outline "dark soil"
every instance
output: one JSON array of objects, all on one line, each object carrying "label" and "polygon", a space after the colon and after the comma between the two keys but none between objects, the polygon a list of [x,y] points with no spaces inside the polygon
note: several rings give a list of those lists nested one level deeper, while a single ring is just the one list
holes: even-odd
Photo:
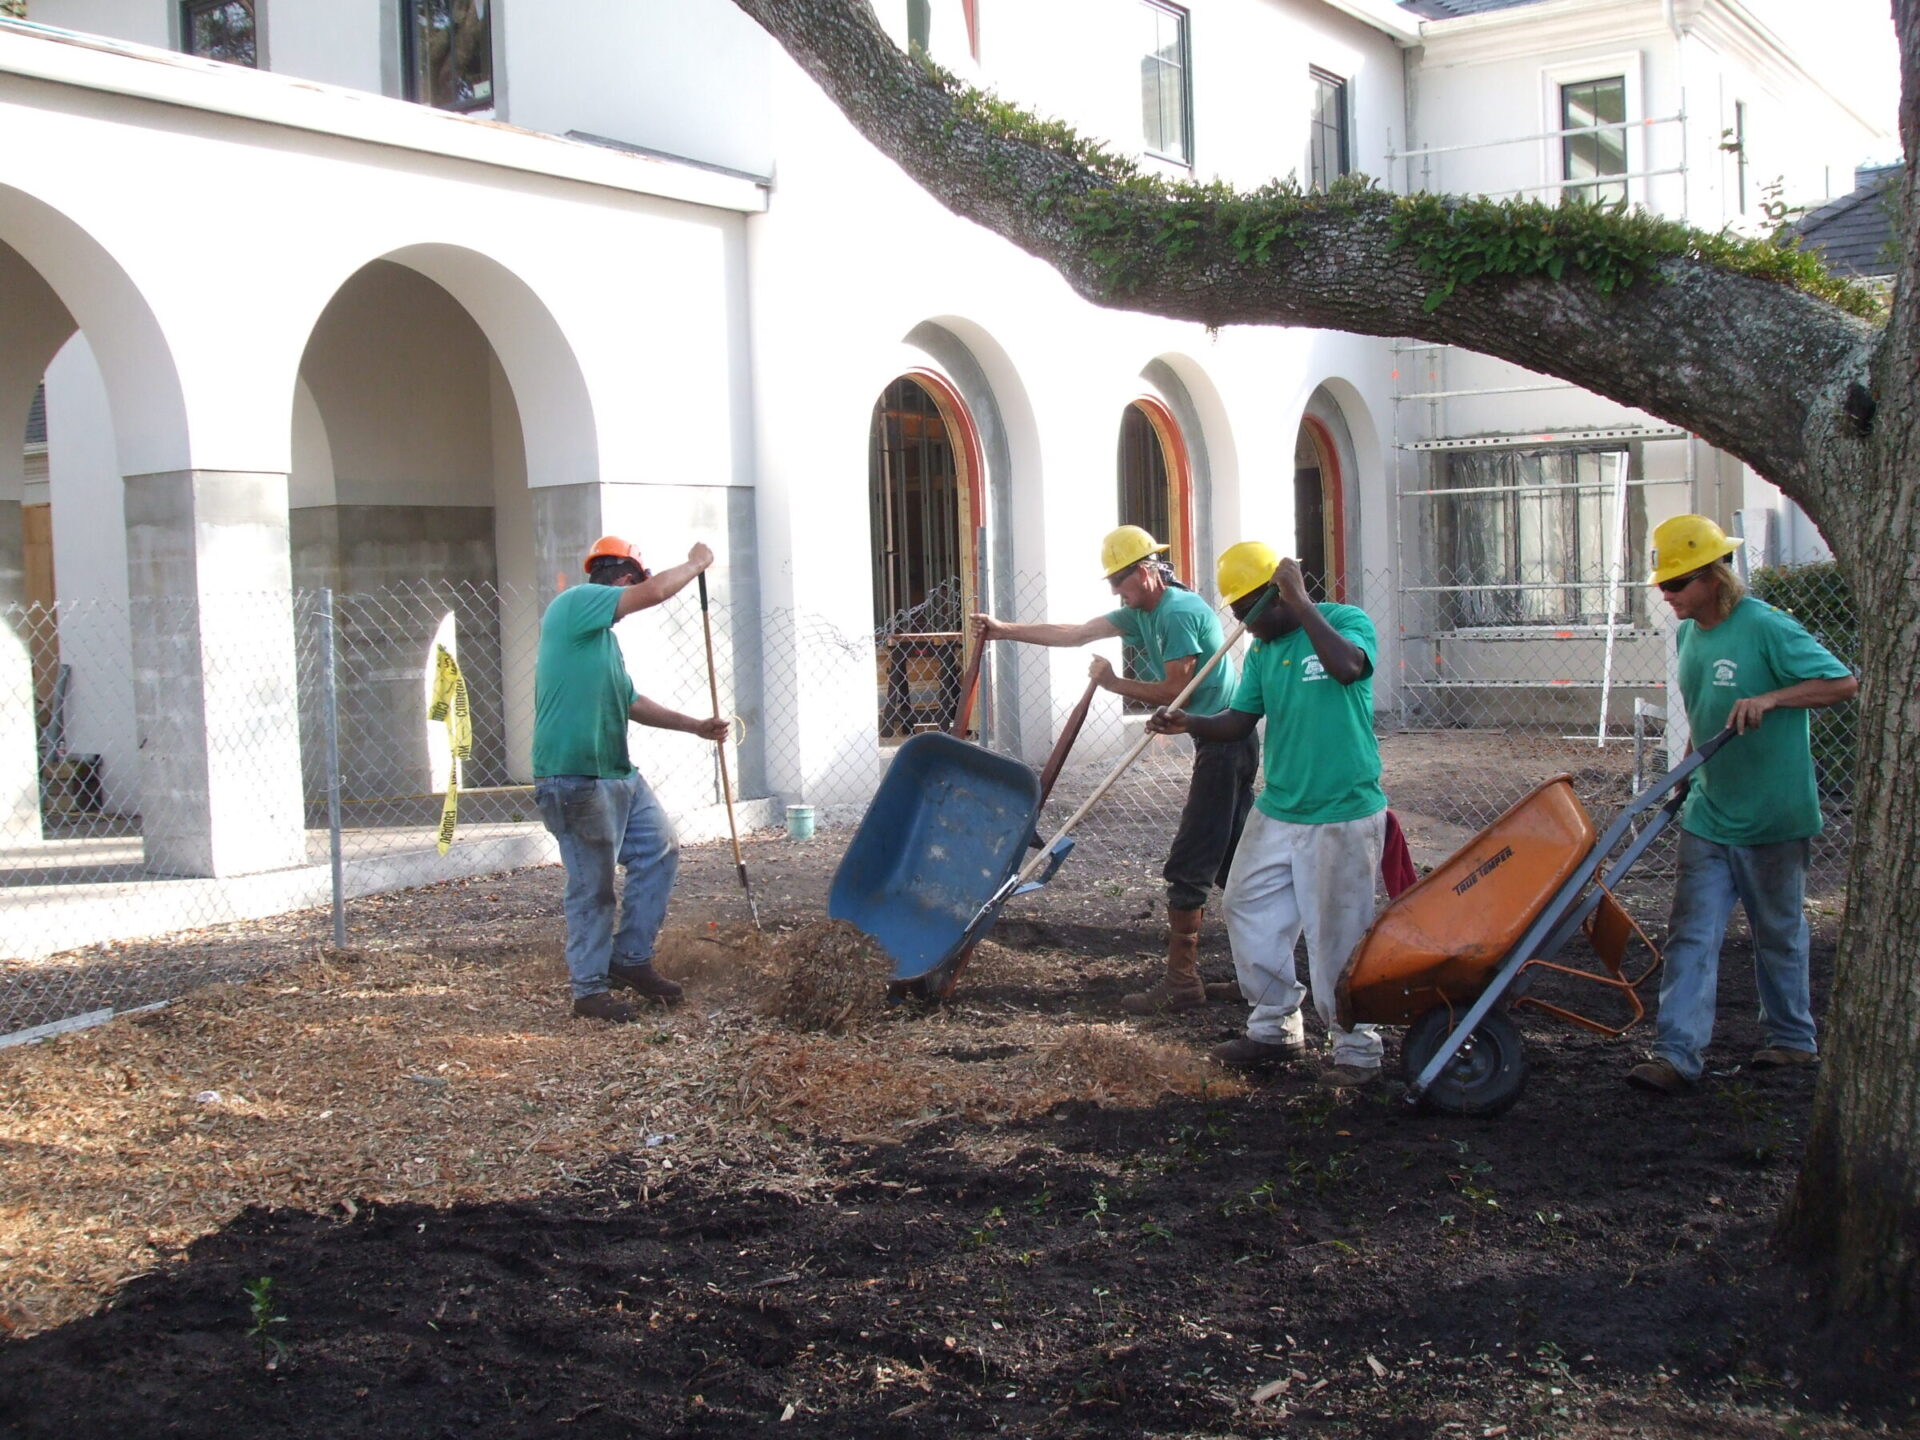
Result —
[{"label": "dark soil", "polygon": [[[817,1139],[808,1176],[615,1155],[567,1192],[452,1210],[375,1206],[347,1215],[250,1211],[87,1319],[0,1347],[0,1434],[29,1436],[359,1436],[942,1435],[1725,1436],[1920,1434],[1913,1363],[1817,1320],[1768,1246],[1771,1221],[1794,1176],[1814,1079],[1808,1072],[1750,1074],[1741,1063],[1760,1041],[1747,953],[1736,939],[1724,963],[1715,1069],[1695,1095],[1658,1100],[1621,1084],[1639,1048],[1536,1018],[1523,1020],[1533,1075],[1519,1107],[1494,1122],[1409,1113],[1393,1084],[1333,1093],[1306,1071],[1277,1074],[1241,1098],[1123,1111],[1074,1104],[1027,1124],[993,1131],[936,1118],[897,1145]],[[956,997],[955,1057],[995,1056],[997,1016],[1014,1009],[1111,1022],[1157,941],[1157,888],[1150,874],[1022,904],[995,936],[1013,949],[1058,953],[1074,988],[1044,993],[975,968]],[[836,854],[762,838],[747,853],[763,911],[798,916],[817,904]],[[725,846],[687,852],[676,918],[744,916]],[[1221,1005],[1152,1026],[1160,1039],[1201,1045],[1235,1033],[1237,1011]],[[381,926],[445,927],[463,902],[455,886],[379,912]],[[1832,924],[1816,929],[1816,1010],[1831,972]],[[1224,973],[1224,939],[1209,922],[1206,968]],[[273,1279],[263,1328],[245,1286]],[[557,900],[557,876],[533,871],[518,881]]]}]

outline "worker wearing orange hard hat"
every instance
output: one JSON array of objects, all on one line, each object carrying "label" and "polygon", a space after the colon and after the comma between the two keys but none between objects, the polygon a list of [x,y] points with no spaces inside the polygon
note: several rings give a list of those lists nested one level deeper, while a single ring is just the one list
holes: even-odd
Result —
[{"label": "worker wearing orange hard hat", "polygon": [[[611,629],[620,620],[672,597],[714,563],[706,544],[694,544],[684,563],[653,575],[630,542],[611,534],[593,542],[582,563],[588,581],[557,594],[542,617],[535,675],[535,717],[532,752],[536,804],[558,844],[565,869],[566,954],[575,1016],[622,1023],[636,1019],[635,1007],[609,993],[616,985],[657,1003],[677,1003],[682,987],[656,972],[651,961],[677,871],[678,849],[670,819],[628,756],[627,727],[630,722],[723,741],[731,728],[724,717],[691,717],[637,693]],[[625,871],[617,929],[614,877],[617,865]]]},{"label": "worker wearing orange hard hat", "polygon": [[1719,952],[1736,901],[1747,911],[1766,1044],[1747,1061],[1754,1070],[1814,1065],[1818,1054],[1810,1000],[1809,935],[1803,904],[1809,841],[1823,826],[1810,745],[1809,710],[1849,701],[1859,688],[1852,672],[1791,616],[1749,595],[1728,561],[1741,544],[1705,515],[1683,515],[1666,520],[1653,531],[1654,563],[1650,578],[1676,618],[1677,680],[1690,729],[1702,740],[1730,726],[1742,737],[1722,748],[1693,778],[1681,813],[1675,889],[1662,971],[1653,1057],[1629,1069],[1628,1083],[1654,1093],[1677,1096],[1697,1084],[1714,1027]]},{"label": "worker wearing orange hard hat", "polygon": [[[1052,646],[1079,646],[1118,636],[1134,649],[1139,677],[1119,675],[1104,656],[1092,659],[1088,675],[1101,689],[1154,706],[1171,702],[1224,642],[1214,607],[1178,581],[1163,557],[1169,548],[1141,526],[1123,525],[1106,534],[1101,549],[1101,570],[1121,607],[1078,624],[1013,623],[982,613],[971,617],[979,638]],[[1122,997],[1123,1009],[1138,1015],[1194,1008],[1210,998],[1198,972],[1198,947],[1205,904],[1213,886],[1225,883],[1239,833],[1251,807],[1258,752],[1251,735],[1227,741],[1196,740],[1187,796],[1162,872],[1167,885],[1168,945],[1164,974],[1148,989]],[[1231,658],[1224,658],[1197,688],[1193,703],[1203,709],[1222,708],[1232,692],[1235,671]]]},{"label": "worker wearing orange hard hat", "polygon": [[1260,542],[1248,540],[1223,551],[1216,568],[1220,592],[1254,639],[1229,702],[1206,714],[1198,707],[1155,711],[1148,728],[1219,743],[1249,738],[1264,717],[1264,786],[1244,827],[1225,889],[1224,911],[1241,993],[1251,1006],[1245,1037],[1214,1047],[1213,1056],[1228,1066],[1257,1067],[1295,1062],[1309,1055],[1293,948],[1305,932],[1311,996],[1332,1037],[1332,1065],[1321,1078],[1337,1087],[1369,1083],[1380,1075],[1381,1043],[1373,1025],[1339,1028],[1335,1015],[1335,986],[1346,961],[1372,922],[1387,819],[1379,753],[1372,726],[1372,674],[1378,639],[1371,621],[1358,607],[1311,601],[1298,564]]}]

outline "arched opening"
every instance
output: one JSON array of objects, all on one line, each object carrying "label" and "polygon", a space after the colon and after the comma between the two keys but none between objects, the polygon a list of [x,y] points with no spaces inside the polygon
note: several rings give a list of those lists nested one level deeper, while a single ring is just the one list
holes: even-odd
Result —
[{"label": "arched opening", "polygon": [[142,834],[142,768],[167,749],[165,737],[137,723],[123,477],[187,466],[185,409],[171,353],[147,302],[120,265],[82,226],[23,191],[0,185],[0,518],[0,840],[27,848],[46,840],[82,842],[57,873],[63,879],[104,878],[106,861],[124,862],[128,838]]},{"label": "arched opening", "polygon": [[1297,435],[1294,477],[1295,525],[1294,550],[1309,592],[1317,599],[1344,602],[1347,596],[1347,571],[1345,512],[1347,480],[1333,435],[1326,422],[1311,413],[1303,418]]},{"label": "arched opening", "polygon": [[[1194,563],[1192,551],[1191,467],[1178,425],[1162,401],[1145,396],[1128,404],[1122,415],[1117,452],[1118,524],[1139,526],[1170,547],[1165,555],[1179,581],[1194,586]],[[1122,673],[1131,680],[1144,678],[1135,646],[1122,644]],[[1130,711],[1145,711],[1145,703],[1128,699],[1124,707]]]},{"label": "arched opening", "polygon": [[930,371],[914,370],[891,381],[874,405],[869,432],[870,553],[877,651],[878,727],[882,739],[899,739],[920,730],[950,726],[958,707],[966,617],[975,607],[984,520],[983,467],[977,429],[955,389]]},{"label": "arched opening", "polygon": [[[345,822],[354,829],[432,826],[448,760],[423,718],[425,677],[437,638],[446,638],[466,680],[473,722],[473,754],[461,767],[462,822],[526,809],[525,795],[484,793],[522,781],[530,698],[524,693],[537,626],[533,588],[504,589],[500,554],[509,548],[531,559],[526,452],[519,409],[500,357],[467,302],[414,266],[380,258],[349,275],[318,315],[302,354],[290,407],[292,434],[289,531],[294,589],[309,598],[331,591],[335,617],[334,682],[343,734],[383,737],[381,744],[342,746],[340,788]],[[323,676],[311,665],[302,670],[301,725],[310,824],[324,801]]]},{"label": "arched opening", "polygon": [[1143,397],[1129,404],[1123,412],[1117,450],[1118,524],[1139,525],[1170,546],[1167,556],[1178,578],[1191,586],[1194,574],[1191,467],[1180,429],[1167,407],[1156,398]]}]

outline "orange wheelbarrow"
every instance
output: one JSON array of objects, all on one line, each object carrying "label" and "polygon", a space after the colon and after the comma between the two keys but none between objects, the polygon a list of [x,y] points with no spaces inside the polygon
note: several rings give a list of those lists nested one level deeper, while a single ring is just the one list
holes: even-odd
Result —
[{"label": "orange wheelbarrow", "polygon": [[[1528,1067],[1510,1010],[1527,1005],[1603,1034],[1621,1035],[1646,1014],[1638,989],[1659,968],[1660,954],[1612,892],[1680,810],[1689,777],[1733,735],[1729,728],[1705,743],[1625,807],[1601,836],[1564,773],[1536,787],[1460,850],[1383,909],[1344,968],[1336,990],[1336,1013],[1342,1028],[1361,1023],[1408,1026],[1401,1053],[1407,1103],[1448,1114],[1490,1116],[1511,1108],[1524,1088]],[[1548,973],[1590,982],[1625,1007],[1624,1023],[1613,1024],[1527,994],[1534,980]],[[1562,949],[1583,929],[1601,965],[1599,971],[1557,962]],[[1625,957],[1636,935],[1650,958],[1629,975]]]}]

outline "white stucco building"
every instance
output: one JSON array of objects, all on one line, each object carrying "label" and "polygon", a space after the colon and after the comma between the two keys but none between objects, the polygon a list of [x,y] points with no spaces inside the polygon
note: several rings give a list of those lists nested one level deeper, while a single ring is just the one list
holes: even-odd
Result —
[{"label": "white stucco building", "polygon": [[[59,601],[69,748],[99,754],[108,807],[139,816],[150,871],[231,876],[296,864],[305,844],[295,596],[433,579],[540,593],[568,580],[595,535],[625,533],[665,564],[707,539],[731,625],[729,694],[765,743],[741,760],[746,793],[830,803],[866,793],[915,665],[940,660],[965,608],[1078,620],[1107,606],[1095,559],[1100,534],[1125,519],[1166,533],[1183,577],[1210,592],[1212,555],[1243,536],[1291,547],[1330,591],[1383,617],[1382,705],[1455,704],[1434,654],[1610,620],[1604,568],[1624,481],[1628,564],[1665,513],[1762,511],[1776,501],[1736,464],[1651,419],[1475,357],[1320,331],[1202,328],[1086,306],[1046,267],[943,210],[864,143],[780,51],[724,0],[31,0],[29,23],[0,22],[0,417],[18,435],[45,380],[46,476],[30,478],[22,446],[0,444],[0,606]],[[1707,226],[1758,224],[1763,185],[1814,201],[1895,144],[1803,73],[1733,0],[1191,0],[875,0],[883,22],[954,71],[1176,175],[1244,184],[1363,171],[1404,187],[1624,198]],[[0,636],[0,784],[0,832],[38,835],[40,765],[29,644]],[[1061,655],[990,675],[1001,740],[1041,754],[1085,664]],[[484,635],[464,640],[463,664],[496,670],[503,784],[525,779],[530,677]],[[763,617],[798,614],[858,637],[901,610],[910,644],[824,664]],[[635,671],[660,671],[668,625],[633,638]],[[669,703],[698,704],[701,676],[663,678]],[[1422,639],[1403,673],[1397,632]]]}]

